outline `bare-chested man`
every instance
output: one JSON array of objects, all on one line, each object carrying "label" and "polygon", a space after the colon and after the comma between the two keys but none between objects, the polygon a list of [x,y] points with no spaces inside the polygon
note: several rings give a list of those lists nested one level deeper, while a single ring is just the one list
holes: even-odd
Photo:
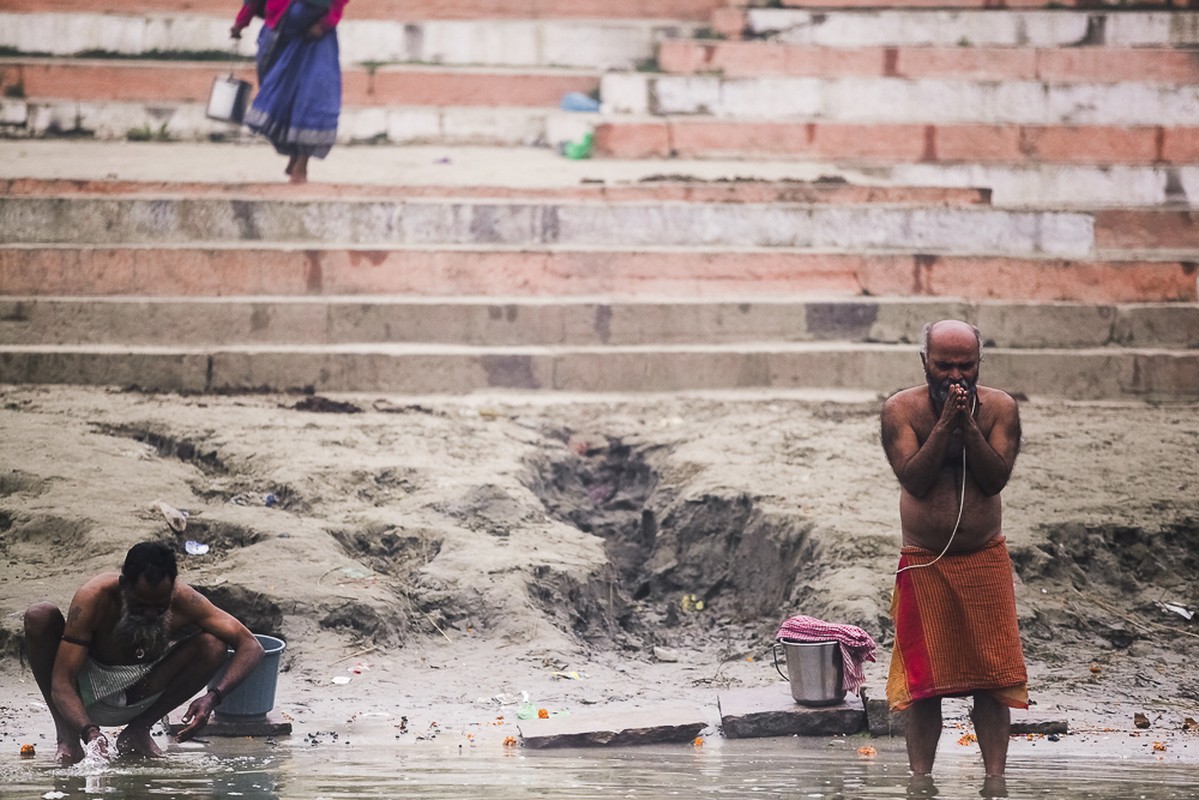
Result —
[{"label": "bare-chested man", "polygon": [[1020,445],[1021,431],[1017,403],[1005,391],[977,385],[982,348],[979,331],[965,322],[947,320],[925,326],[921,350],[927,384],[901,391],[887,400],[882,411],[882,443],[901,486],[900,509],[903,545],[892,610],[897,634],[887,692],[892,709],[910,708],[906,725],[909,762],[914,775],[930,774],[942,726],[941,697],[974,695],[973,719],[988,778],[1002,777],[1006,767],[1011,707],[1027,708],[1026,675],[1016,620],[1010,561],[1004,544],[1000,494],[1011,475]]},{"label": "bare-chested man", "polygon": [[[223,697],[245,679],[263,658],[263,649],[251,632],[231,615],[219,609],[190,586],[176,581],[177,568],[174,550],[159,542],[142,542],[129,550],[120,574],[108,573],[91,578],[74,595],[66,619],[51,602],[30,606],[25,615],[25,643],[31,669],[54,718],[57,735],[57,760],[64,765],[78,762],[85,756],[81,742],[106,758],[112,754],[100,726],[126,726],[116,741],[117,752],[153,757],[163,755],[150,736],[151,725],[198,692],[226,661],[228,647],[235,649],[220,684],[192,702],[182,720],[186,725],[176,736],[182,742],[200,733]],[[200,632],[172,644],[172,636],[191,624]]]}]

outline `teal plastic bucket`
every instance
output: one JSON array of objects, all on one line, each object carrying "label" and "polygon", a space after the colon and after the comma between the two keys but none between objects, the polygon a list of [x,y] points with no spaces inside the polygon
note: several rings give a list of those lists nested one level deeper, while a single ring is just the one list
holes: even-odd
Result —
[{"label": "teal plastic bucket", "polygon": [[[265,716],[274,706],[279,669],[280,657],[286,646],[283,640],[267,635],[255,634],[255,637],[263,647],[265,652],[263,659],[245,681],[225,696],[215,712],[218,716],[233,717],[252,717]],[[228,665],[219,670],[209,682],[208,687],[212,688],[222,680]],[[231,657],[234,650],[228,650]]]}]

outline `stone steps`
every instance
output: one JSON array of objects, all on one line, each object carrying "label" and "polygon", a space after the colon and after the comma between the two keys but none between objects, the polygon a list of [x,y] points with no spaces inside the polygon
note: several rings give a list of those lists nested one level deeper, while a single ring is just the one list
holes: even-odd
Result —
[{"label": "stone steps", "polygon": [[[653,56],[655,44],[669,37],[692,36],[700,27],[699,23],[669,19],[478,19],[429,19],[411,15],[373,19],[363,17],[356,1],[355,7],[338,25],[338,38],[344,68],[365,64],[415,63],[469,66],[486,64],[501,67],[571,67],[597,70],[631,68]],[[259,21],[253,22],[238,42],[230,41],[231,8],[224,7],[215,15],[172,11],[124,13],[113,12],[35,13],[0,12],[0,47],[58,56],[76,56],[81,53],[100,52],[136,57],[157,53],[203,53],[212,56],[222,53],[247,59],[254,58]]]},{"label": "stone steps", "polygon": [[[598,19],[655,18],[706,20],[714,10],[725,5],[725,0],[656,0],[652,3],[636,2],[632,0],[355,0],[351,16],[364,19],[511,19],[594,18]],[[186,12],[232,17],[237,9],[224,0],[6,0],[5,9],[13,12],[142,14],[149,12]]]},{"label": "stone steps", "polygon": [[1195,254],[1158,260],[1133,256],[1075,260],[1065,259],[817,252],[780,248],[629,248],[393,247],[383,249],[278,243],[251,244],[236,243],[217,246],[83,246],[0,245],[0,292],[4,295],[137,295],[145,297],[255,295],[350,295],[580,297],[768,298],[806,296],[946,297],[966,300],[1057,301],[1092,303],[1193,303],[1197,301]]},{"label": "stone steps", "polygon": [[1038,47],[1042,48],[1131,47],[1193,47],[1199,44],[1199,11],[1170,9],[1152,10],[1112,8],[1077,9],[945,8],[913,8],[891,3],[888,7],[864,9],[722,8],[713,12],[712,27],[727,39],[762,38],[783,43],[855,48],[884,46],[905,47]]},{"label": "stone steps", "polygon": [[[349,199],[267,200],[214,197],[9,197],[0,197],[0,239],[11,244],[197,244],[244,241],[391,246],[458,245],[524,247],[774,247],[855,252],[910,252],[983,256],[1093,258],[1111,236],[1127,244],[1157,221],[1152,211],[1116,216],[1113,231],[1105,227],[1103,213],[889,204],[618,202],[414,198],[407,200]],[[1179,244],[1192,244],[1199,231],[1186,217],[1170,216]]]},{"label": "stone steps", "polygon": [[1113,347],[1163,350],[1199,348],[1199,306],[1190,305],[969,302],[953,299],[796,298],[737,298],[702,300],[531,297],[372,297],[211,297],[207,298],[91,297],[12,297],[0,299],[0,345],[108,346],[193,348],[270,346],[417,345],[493,348],[572,347],[722,347],[765,343],[766,348],[802,343],[911,344],[912,334],[928,319],[969,318],[985,330],[989,347],[1012,349],[1084,349]]},{"label": "stone steps", "polygon": [[[502,390],[580,392],[668,392],[730,390],[851,390],[884,393],[909,385],[917,356],[915,346],[830,343],[771,343],[726,346],[552,347],[464,347],[401,345],[286,346],[251,345],[211,348],[51,345],[0,346],[0,375],[6,383],[58,383],[135,386],[144,390],[196,392],[305,389],[319,391],[433,394]],[[1114,399],[1195,400],[1199,394],[1199,353],[1183,350],[1115,348],[1013,351],[995,348],[987,351],[987,380],[1029,396],[1091,400]]]},{"label": "stone steps", "polygon": [[1191,50],[1174,47],[1070,47],[906,45],[881,45],[860,47],[793,44],[769,40],[711,40],[676,38],[661,41],[658,51],[658,66],[662,72],[679,75],[717,73],[730,78],[774,76],[941,78],[1036,81],[1047,84],[1080,82],[1087,83],[1152,82],[1178,86],[1199,82],[1199,62]]}]

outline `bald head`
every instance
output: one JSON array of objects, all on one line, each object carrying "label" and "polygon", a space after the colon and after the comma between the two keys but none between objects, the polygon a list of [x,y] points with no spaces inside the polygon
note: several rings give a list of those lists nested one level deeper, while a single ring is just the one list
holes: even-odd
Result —
[{"label": "bald head", "polygon": [[956,350],[973,345],[976,351],[976,359],[981,360],[983,346],[981,334],[978,328],[960,320],[942,320],[926,324],[922,331],[920,351],[922,360],[926,360],[931,347],[939,346],[951,348]]}]

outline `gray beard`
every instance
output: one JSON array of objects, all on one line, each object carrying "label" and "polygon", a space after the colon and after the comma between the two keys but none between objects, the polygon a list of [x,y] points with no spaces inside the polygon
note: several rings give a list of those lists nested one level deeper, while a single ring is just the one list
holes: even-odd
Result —
[{"label": "gray beard", "polygon": [[939,415],[948,397],[950,388],[955,385],[965,388],[970,396],[974,396],[977,390],[977,383],[968,381],[964,379],[956,381],[948,380],[936,382],[926,369],[926,382],[928,386],[929,395],[935,412]]},{"label": "gray beard", "polygon": [[123,608],[122,613],[113,630],[114,641],[124,650],[134,655],[140,660],[153,661],[160,657],[170,645],[170,625],[169,614],[152,621],[129,614],[127,609]]}]

